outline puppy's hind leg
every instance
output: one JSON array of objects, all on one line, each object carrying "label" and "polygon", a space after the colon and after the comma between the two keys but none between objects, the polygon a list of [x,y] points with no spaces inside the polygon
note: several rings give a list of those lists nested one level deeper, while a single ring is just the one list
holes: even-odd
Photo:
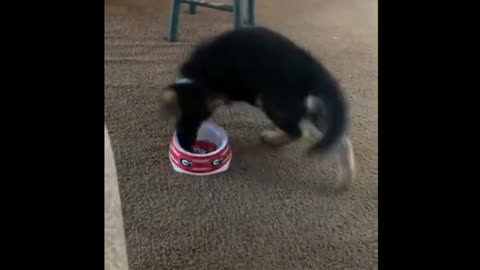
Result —
[{"label": "puppy's hind leg", "polygon": [[351,186],[353,181],[355,177],[356,169],[354,154],[352,144],[350,140],[347,136],[344,136],[339,144],[335,154],[336,155],[338,170],[339,170],[338,175],[338,179],[336,185],[336,191],[345,191]]},{"label": "puppy's hind leg", "polygon": [[301,131],[297,123],[281,123],[277,125],[278,129],[272,130],[264,130],[261,134],[262,141],[273,147],[278,147],[283,146],[301,137]]},{"label": "puppy's hind leg", "polygon": [[277,129],[275,130],[264,130],[261,135],[263,141],[271,146],[278,147],[286,145],[298,139],[302,136],[302,131],[299,125],[299,114],[295,112],[295,107],[282,106],[277,104],[272,104],[266,103],[267,106],[265,106],[264,111],[271,121],[276,125]]}]

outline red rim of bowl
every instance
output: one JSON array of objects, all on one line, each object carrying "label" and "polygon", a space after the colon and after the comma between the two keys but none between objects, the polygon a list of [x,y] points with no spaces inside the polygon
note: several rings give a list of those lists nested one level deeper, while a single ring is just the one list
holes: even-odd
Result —
[{"label": "red rim of bowl", "polygon": [[[205,122],[201,128],[209,128],[214,130],[220,138],[220,146],[214,151],[208,153],[202,154],[193,153],[185,150],[178,143],[177,133],[175,132],[170,144],[169,159],[173,166],[181,170],[179,171],[181,172],[194,175],[210,175],[222,170],[230,162],[232,155],[232,151],[228,141],[227,135],[224,129],[215,124],[210,122]],[[189,166],[183,164],[181,159],[186,159],[193,164]],[[218,159],[221,160],[219,165],[214,165],[213,162]]]},{"label": "red rim of bowl", "polygon": [[[206,157],[207,166],[201,166],[204,168],[201,170],[197,170],[201,167],[195,166],[191,166],[193,167],[183,165],[180,160],[182,159],[181,154],[177,155],[173,153],[177,149],[172,141],[171,151],[170,149],[169,158],[171,163],[183,171],[189,173],[197,175],[202,175],[211,174],[225,167],[230,161],[232,156],[232,152],[230,146],[227,146],[223,151],[218,154],[211,157]],[[221,163],[218,167],[210,163],[215,159],[212,159],[216,156],[218,156],[217,159],[222,159]],[[182,155],[194,160],[189,161],[196,163],[195,158],[186,155]]]},{"label": "red rim of bowl", "polygon": [[217,125],[213,123],[209,122],[205,122],[203,125],[209,126],[211,128],[215,129],[220,132],[220,135],[222,139],[222,143],[220,145],[215,151],[203,154],[199,154],[190,152],[183,149],[178,142],[177,133],[177,132],[174,133],[173,138],[173,142],[175,146],[175,149],[183,154],[188,155],[192,157],[207,157],[215,155],[223,151],[227,147],[228,143],[228,138],[226,133],[224,129]]}]

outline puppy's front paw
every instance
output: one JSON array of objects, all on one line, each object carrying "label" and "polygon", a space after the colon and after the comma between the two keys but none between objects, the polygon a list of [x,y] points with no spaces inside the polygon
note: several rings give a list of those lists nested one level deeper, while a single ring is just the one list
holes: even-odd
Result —
[{"label": "puppy's front paw", "polygon": [[287,134],[282,131],[278,130],[264,130],[261,134],[261,138],[263,142],[271,146],[278,147],[286,144],[290,142],[290,138]]}]

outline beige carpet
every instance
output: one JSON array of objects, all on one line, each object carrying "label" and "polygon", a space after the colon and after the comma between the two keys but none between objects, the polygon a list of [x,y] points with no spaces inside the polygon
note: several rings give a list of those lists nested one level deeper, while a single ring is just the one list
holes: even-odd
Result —
[{"label": "beige carpet", "polygon": [[353,120],[352,133],[359,169],[358,179],[350,192],[339,196],[332,195],[330,188],[334,180],[333,161],[322,162],[302,157],[305,144],[295,144],[280,150],[267,150],[258,144],[258,133],[270,124],[261,112],[244,106],[227,109],[215,116],[215,120],[226,128],[232,142],[234,155],[230,170],[226,174],[210,177],[194,177],[176,174],[171,170],[167,155],[168,143],[172,133],[160,119],[158,112],[159,89],[176,76],[176,69],[190,51],[194,42],[231,28],[232,20],[229,14],[200,8],[196,16],[181,15],[179,43],[171,44],[164,41],[168,19],[169,0],[107,0],[105,26],[105,113],[115,155],[122,201],[129,261],[131,270],[173,269],[377,269],[377,209],[378,205],[377,144],[377,0],[259,0],[257,4],[257,22],[282,32],[310,50],[332,70],[345,88],[352,105]]}]

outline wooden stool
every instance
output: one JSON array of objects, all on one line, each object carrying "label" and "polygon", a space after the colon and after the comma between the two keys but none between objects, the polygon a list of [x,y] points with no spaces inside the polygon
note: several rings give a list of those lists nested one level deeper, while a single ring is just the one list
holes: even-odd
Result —
[{"label": "wooden stool", "polygon": [[189,14],[196,14],[196,10],[197,6],[205,7],[222,11],[231,12],[233,13],[233,20],[234,28],[237,29],[241,28],[245,24],[242,21],[242,1],[247,1],[247,19],[245,23],[252,26],[255,24],[255,0],[232,0],[234,5],[230,5],[201,0],[171,0],[171,7],[169,24],[167,37],[168,41],[173,42],[177,41],[177,34],[179,21],[180,11],[180,7],[182,3],[189,4]]}]

